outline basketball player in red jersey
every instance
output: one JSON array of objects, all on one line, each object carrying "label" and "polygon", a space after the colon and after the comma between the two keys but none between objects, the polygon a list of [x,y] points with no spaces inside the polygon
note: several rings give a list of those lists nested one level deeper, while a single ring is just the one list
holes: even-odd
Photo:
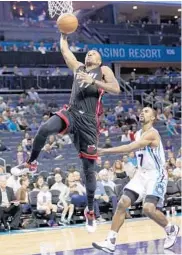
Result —
[{"label": "basketball player in red jersey", "polygon": [[74,135],[74,143],[77,150],[82,161],[84,173],[85,173],[85,182],[87,194],[88,207],[85,211],[86,222],[87,230],[90,232],[94,232],[96,227],[93,207],[94,195],[96,187],[95,168],[95,161],[97,158],[97,120],[102,96],[105,91],[109,93],[116,94],[120,94],[120,87],[111,69],[106,66],[102,66],[102,60],[99,52],[92,50],[87,53],[85,60],[85,64],[78,62],[76,58],[69,48],[66,35],[62,34],[60,42],[61,52],[67,65],[74,73],[74,78],[71,96],[68,108],[55,113],[47,122],[40,127],[35,137],[31,154],[27,163],[30,167],[34,165],[33,162],[37,159],[39,154],[45,143],[48,136],[54,134],[63,133],[61,134],[70,133]]}]

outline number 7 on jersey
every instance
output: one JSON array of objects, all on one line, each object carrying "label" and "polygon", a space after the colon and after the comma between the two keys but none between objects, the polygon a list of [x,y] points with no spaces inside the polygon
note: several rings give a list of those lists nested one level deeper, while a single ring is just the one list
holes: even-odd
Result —
[{"label": "number 7 on jersey", "polygon": [[140,157],[140,165],[142,168],[143,160],[143,154],[138,154],[138,157]]}]

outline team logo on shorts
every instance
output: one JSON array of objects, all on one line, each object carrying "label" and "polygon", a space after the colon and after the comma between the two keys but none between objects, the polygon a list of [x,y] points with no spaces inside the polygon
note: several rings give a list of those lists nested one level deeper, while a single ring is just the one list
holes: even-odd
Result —
[{"label": "team logo on shorts", "polygon": [[164,192],[164,186],[162,184],[158,184],[156,187],[156,192],[160,195],[162,195]]},{"label": "team logo on shorts", "polygon": [[94,154],[96,151],[96,146],[94,145],[88,145],[87,150],[89,154]]}]

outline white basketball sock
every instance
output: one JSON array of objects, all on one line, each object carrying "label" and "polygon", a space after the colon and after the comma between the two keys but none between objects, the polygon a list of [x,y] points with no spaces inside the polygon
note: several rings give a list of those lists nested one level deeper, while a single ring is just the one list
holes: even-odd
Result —
[{"label": "white basketball sock", "polygon": [[116,239],[118,234],[117,232],[111,230],[108,235],[107,240],[114,239]]}]

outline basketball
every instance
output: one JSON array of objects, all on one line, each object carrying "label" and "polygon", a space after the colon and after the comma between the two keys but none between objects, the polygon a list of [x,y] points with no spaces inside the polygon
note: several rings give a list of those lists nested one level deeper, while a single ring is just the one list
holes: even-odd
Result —
[{"label": "basketball", "polygon": [[59,18],[57,20],[57,24],[59,31],[66,34],[70,34],[76,31],[76,30],[78,26],[78,20],[75,15],[71,14],[66,14],[59,16]]}]

